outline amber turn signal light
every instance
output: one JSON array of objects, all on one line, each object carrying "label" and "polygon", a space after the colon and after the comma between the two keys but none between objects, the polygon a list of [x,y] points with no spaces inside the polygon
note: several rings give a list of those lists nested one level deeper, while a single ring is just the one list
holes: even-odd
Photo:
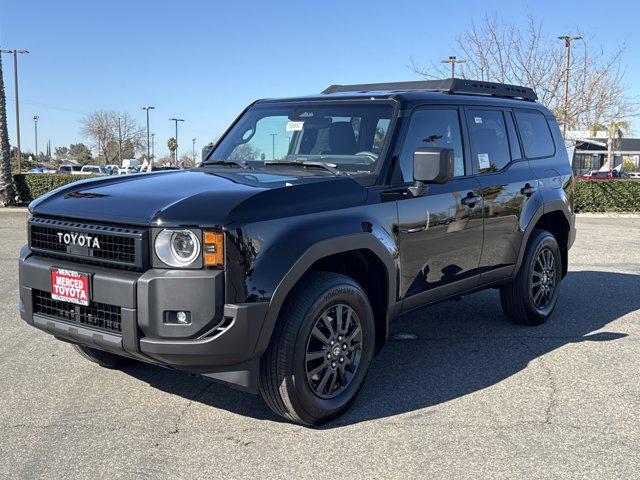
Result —
[{"label": "amber turn signal light", "polygon": [[222,268],[224,265],[224,233],[217,231],[204,231],[203,239],[204,247],[204,266],[209,267],[215,267]]}]

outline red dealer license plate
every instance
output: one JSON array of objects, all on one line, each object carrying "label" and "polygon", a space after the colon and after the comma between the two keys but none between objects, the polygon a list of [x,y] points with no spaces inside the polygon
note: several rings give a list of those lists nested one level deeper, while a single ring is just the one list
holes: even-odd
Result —
[{"label": "red dealer license plate", "polygon": [[51,275],[52,291],[51,295],[52,299],[80,305],[88,306],[90,302],[90,274],[64,269],[51,269]]}]

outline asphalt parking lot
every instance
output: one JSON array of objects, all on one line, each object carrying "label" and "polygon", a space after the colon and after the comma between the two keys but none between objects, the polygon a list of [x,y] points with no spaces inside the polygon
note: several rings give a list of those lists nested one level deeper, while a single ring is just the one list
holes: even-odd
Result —
[{"label": "asphalt parking lot", "polygon": [[280,422],[257,397],[159,367],[139,365],[120,371],[104,370],[82,359],[67,345],[22,323],[17,312],[17,252],[25,241],[24,212],[0,212],[0,439],[0,478],[515,478],[634,478],[640,465],[640,221],[638,217],[579,217],[577,241],[570,255],[570,272],[563,283],[559,304],[552,320],[537,329],[513,326],[503,318],[496,291],[481,292],[457,302],[447,302],[403,318],[394,325],[394,332],[416,334],[417,340],[392,340],[375,360],[362,393],[347,415],[317,430]]}]

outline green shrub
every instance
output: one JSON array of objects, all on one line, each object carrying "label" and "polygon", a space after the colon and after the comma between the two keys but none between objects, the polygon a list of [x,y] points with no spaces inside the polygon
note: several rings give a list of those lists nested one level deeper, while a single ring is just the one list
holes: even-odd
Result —
[{"label": "green shrub", "polygon": [[575,185],[574,198],[576,212],[640,212],[640,180],[583,180],[577,179]]},{"label": "green shrub", "polygon": [[58,174],[37,173],[33,174],[17,174],[13,176],[19,203],[26,204],[56,188],[76,181],[88,178],[88,176],[80,176],[68,174]]}]

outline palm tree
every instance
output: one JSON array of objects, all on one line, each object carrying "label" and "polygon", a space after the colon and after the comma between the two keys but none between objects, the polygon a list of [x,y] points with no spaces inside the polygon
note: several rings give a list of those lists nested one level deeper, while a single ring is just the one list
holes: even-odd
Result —
[{"label": "palm tree", "polygon": [[10,155],[10,148],[7,125],[6,102],[2,69],[2,59],[0,54],[0,206],[6,206],[13,205],[15,194],[12,181]]},{"label": "palm tree", "polygon": [[607,131],[607,149],[608,147],[607,162],[610,170],[614,170],[613,157],[614,150],[619,139],[623,138],[624,134],[630,130],[630,124],[626,121],[612,121],[608,126],[599,124],[594,127],[594,134],[598,131]]},{"label": "palm tree", "polygon": [[168,148],[170,151],[174,159],[175,166],[177,166],[178,162],[177,158],[175,154],[176,151],[178,146],[177,142],[175,138],[172,137],[168,139],[167,144]]}]

